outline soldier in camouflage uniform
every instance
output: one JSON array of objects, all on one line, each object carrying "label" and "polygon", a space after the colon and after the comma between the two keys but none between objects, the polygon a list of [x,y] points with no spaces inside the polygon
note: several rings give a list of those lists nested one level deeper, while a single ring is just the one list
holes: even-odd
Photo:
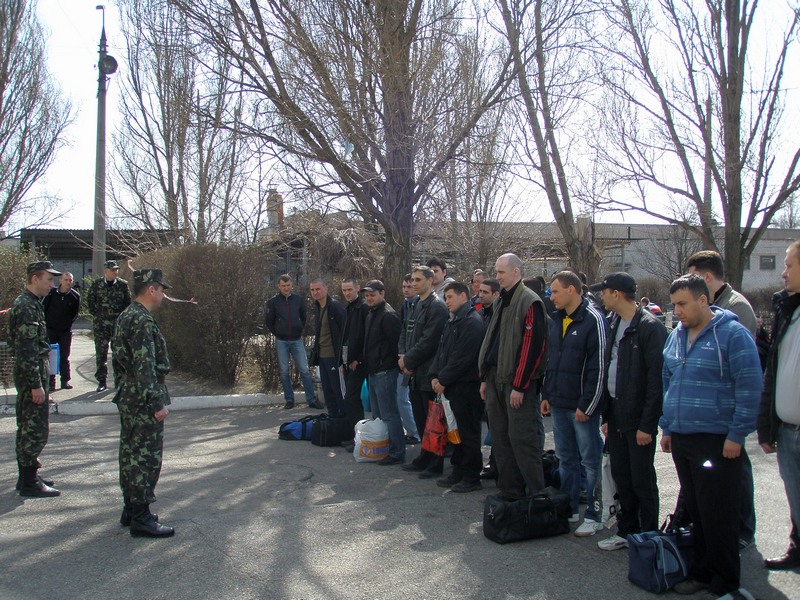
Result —
[{"label": "soldier in camouflage uniform", "polygon": [[49,403],[48,391],[50,346],[46,330],[45,316],[40,300],[52,289],[54,275],[60,275],[49,261],[39,261],[28,264],[26,290],[16,299],[10,314],[8,333],[9,346],[15,358],[13,374],[17,394],[16,409],[17,430],[16,441],[16,453],[19,471],[17,488],[22,497],[52,497],[60,495],[59,491],[51,486],[53,482],[44,480],[38,476],[39,462],[38,458],[47,443],[49,431]]},{"label": "soldier in camouflage uniform", "polygon": [[107,378],[108,372],[107,365],[109,344],[114,334],[114,326],[118,317],[131,303],[130,291],[126,281],[118,277],[119,266],[116,261],[110,260],[104,263],[104,277],[93,281],[87,294],[87,302],[89,311],[93,317],[93,331],[96,355],[96,371],[95,376],[98,382],[97,392],[107,389]]},{"label": "soldier in camouflage uniform", "polygon": [[170,288],[159,269],[134,270],[134,302],[119,316],[111,343],[115,376],[116,391],[113,402],[117,404],[121,422],[119,455],[120,483],[123,496],[123,510],[120,523],[130,527],[131,536],[166,537],[174,535],[174,529],[160,524],[157,516],[150,513],[149,506],[155,500],[154,489],[158,481],[162,464],[164,421],[169,412],[166,406],[171,403],[164,380],[170,368],[165,339],[150,312],[159,307],[164,297],[164,290]]}]

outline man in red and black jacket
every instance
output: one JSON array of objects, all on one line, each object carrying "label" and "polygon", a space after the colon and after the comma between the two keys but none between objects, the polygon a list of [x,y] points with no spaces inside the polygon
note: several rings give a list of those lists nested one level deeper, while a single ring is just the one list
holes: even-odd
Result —
[{"label": "man in red and black jacket", "polygon": [[495,263],[496,278],[502,289],[499,296],[493,303],[493,312],[479,355],[479,367],[482,381],[479,393],[486,403],[493,450],[498,470],[498,487],[503,497],[517,499],[539,492],[545,485],[542,464],[542,440],[539,431],[541,417],[538,397],[541,381],[547,362],[547,343],[548,323],[541,298],[522,284],[522,262],[515,254],[503,254]]}]

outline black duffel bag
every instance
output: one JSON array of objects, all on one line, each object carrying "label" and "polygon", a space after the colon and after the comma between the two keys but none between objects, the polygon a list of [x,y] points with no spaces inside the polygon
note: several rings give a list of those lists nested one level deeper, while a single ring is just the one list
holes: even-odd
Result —
[{"label": "black duffel bag", "polygon": [[505,500],[497,496],[487,496],[484,505],[483,530],[485,537],[497,543],[502,544],[538,538],[555,536],[568,533],[570,529],[568,520],[571,515],[569,496],[563,492],[550,487],[533,496],[513,501]]},{"label": "black duffel bag", "polygon": [[319,415],[314,421],[311,430],[311,443],[318,446],[338,446],[343,441],[353,439],[354,433],[349,420],[345,417],[331,417],[325,414]]}]

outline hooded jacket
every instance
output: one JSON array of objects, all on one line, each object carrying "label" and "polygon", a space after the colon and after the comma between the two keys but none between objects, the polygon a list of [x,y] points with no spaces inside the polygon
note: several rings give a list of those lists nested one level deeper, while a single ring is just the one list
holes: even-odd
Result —
[{"label": "hooded jacket", "polygon": [[762,388],[762,376],[759,358],[753,337],[732,312],[712,306],[715,316],[698,334],[692,345],[688,347],[688,332],[680,323],[671,333],[664,348],[663,387],[664,391],[663,414],[659,423],[666,437],[673,433],[686,434],[708,433],[725,435],[728,440],[743,444],[746,436],[754,430]]}]

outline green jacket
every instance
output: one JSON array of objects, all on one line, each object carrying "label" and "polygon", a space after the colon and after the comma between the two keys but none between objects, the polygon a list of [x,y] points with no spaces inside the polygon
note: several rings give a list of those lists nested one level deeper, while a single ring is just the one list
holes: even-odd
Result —
[{"label": "green jacket", "polygon": [[118,277],[110,287],[106,283],[103,276],[93,281],[87,294],[87,301],[89,312],[96,320],[113,321],[132,303],[128,282]]},{"label": "green jacket", "polygon": [[171,402],[164,380],[170,369],[170,364],[165,340],[155,320],[149,311],[140,302],[133,302],[118,318],[111,344],[117,390],[113,402],[131,407],[141,407],[152,413],[158,412]]},{"label": "green jacket", "polygon": [[13,377],[17,389],[27,388],[36,389],[44,386],[49,375],[47,363],[47,358],[51,349],[46,330],[46,324],[44,312],[40,299],[32,293],[26,289],[15,301],[10,313],[8,329],[8,345],[15,358]]}]

